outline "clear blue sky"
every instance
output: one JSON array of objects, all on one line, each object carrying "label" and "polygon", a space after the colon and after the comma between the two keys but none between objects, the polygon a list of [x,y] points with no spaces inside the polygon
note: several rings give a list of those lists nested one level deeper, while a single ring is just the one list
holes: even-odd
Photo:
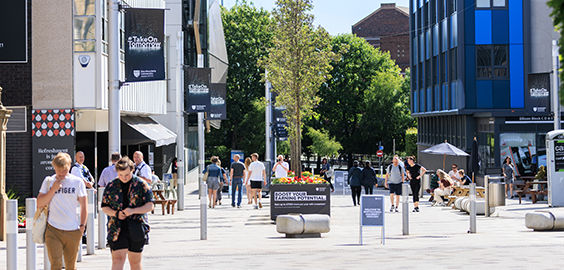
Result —
[{"label": "clear blue sky", "polygon": [[[335,35],[343,33],[351,33],[351,26],[379,8],[381,3],[394,3],[398,6],[409,7],[409,1],[407,0],[349,0],[313,0],[314,8],[312,12],[315,17],[315,20],[314,24],[323,26],[331,35]],[[264,8],[271,11],[275,6],[275,0],[247,0],[248,2],[252,2],[255,6]],[[227,8],[231,8],[238,0],[217,0]],[[208,0],[209,3],[214,0]]]}]

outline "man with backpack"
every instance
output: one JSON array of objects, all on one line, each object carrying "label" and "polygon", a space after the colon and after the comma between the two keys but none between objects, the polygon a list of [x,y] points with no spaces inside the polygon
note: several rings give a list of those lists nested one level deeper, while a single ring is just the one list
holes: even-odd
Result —
[{"label": "man with backpack", "polygon": [[[399,165],[399,158],[396,154],[393,159],[393,163],[388,166],[385,179],[385,187],[390,189],[390,199],[391,205],[390,212],[399,212],[398,208],[400,197],[402,194],[402,184],[404,181],[404,172],[402,166]],[[395,205],[394,202],[394,197],[395,199]]]}]

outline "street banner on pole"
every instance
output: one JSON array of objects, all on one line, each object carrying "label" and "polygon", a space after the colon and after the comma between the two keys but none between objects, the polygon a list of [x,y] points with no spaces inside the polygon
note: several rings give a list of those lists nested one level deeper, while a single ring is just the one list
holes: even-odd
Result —
[{"label": "street banner on pole", "polygon": [[185,100],[186,107],[186,111],[190,113],[210,112],[211,108],[211,99],[210,95],[211,79],[211,68],[185,68],[185,90],[186,88],[188,93],[186,102]]},{"label": "street banner on pole", "polygon": [[284,112],[286,108],[281,106],[276,106],[276,99],[277,95],[276,92],[272,92],[272,101],[273,107],[272,105],[273,111],[273,123],[276,130],[275,131],[276,136],[279,141],[284,141],[288,139],[288,132],[286,128],[288,125],[287,120],[283,113]]},{"label": "street banner on pole", "polygon": [[0,63],[26,63],[27,61],[28,42],[27,33],[27,1],[18,1],[0,1]]},{"label": "street banner on pole", "polygon": [[68,153],[74,161],[75,127],[74,109],[45,109],[43,110],[32,110],[32,132],[33,136],[32,143],[33,185],[33,195],[36,196],[45,177],[56,173],[51,163],[53,158],[60,152]]},{"label": "street banner on pole", "polygon": [[165,79],[164,51],[164,9],[141,9],[127,8],[125,14],[125,72],[126,82],[152,81]]},{"label": "street banner on pole", "polygon": [[212,83],[211,85],[210,104],[211,102],[210,115],[210,120],[227,120],[226,113],[226,83]]},{"label": "street banner on pole", "polygon": [[550,103],[550,73],[540,73],[536,74],[528,74],[529,112],[537,114],[548,114],[551,112]]}]

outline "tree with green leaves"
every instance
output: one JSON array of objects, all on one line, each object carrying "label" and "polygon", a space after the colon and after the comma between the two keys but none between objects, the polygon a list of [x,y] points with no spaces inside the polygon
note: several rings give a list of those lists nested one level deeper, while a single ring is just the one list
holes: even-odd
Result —
[{"label": "tree with green leaves", "polygon": [[[547,0],[547,5],[553,9],[552,13],[550,15],[553,19],[553,23],[556,29],[555,30],[560,33],[560,37],[558,43],[559,44],[560,66],[563,67],[564,65],[564,58],[562,57],[564,54],[564,34],[562,31],[564,27],[564,0]],[[559,92],[560,94],[560,103],[564,105],[564,72],[560,71],[560,83],[561,83]]]},{"label": "tree with green leaves", "polygon": [[343,154],[348,156],[349,166],[352,165],[353,154],[376,154],[379,140],[391,148],[393,137],[399,142],[403,141],[405,130],[414,124],[409,113],[409,74],[405,78],[401,76],[400,70],[388,54],[376,49],[363,39],[351,34],[345,34],[334,37],[331,44],[334,52],[346,50],[338,61],[332,61],[331,79],[322,85],[319,95],[322,100],[315,110],[319,117],[320,124],[343,145]]},{"label": "tree with green leaves", "polygon": [[308,134],[312,139],[313,143],[308,147],[312,152],[317,154],[320,157],[329,157],[337,155],[342,148],[341,144],[335,140],[335,138],[330,136],[328,132],[325,129],[317,130],[311,127],[308,127]]},{"label": "tree with green leaves", "polygon": [[[229,9],[222,8],[222,19],[229,64],[228,68],[226,105],[227,109],[227,120],[223,120],[219,130],[213,130],[206,135],[206,144],[210,145],[208,155],[230,153],[231,149],[244,150],[246,157],[255,152],[263,155],[265,151],[264,120],[264,85],[262,81],[263,68],[258,65],[258,60],[267,55],[267,49],[272,46],[271,16],[269,12],[261,8],[259,9],[245,1],[241,1]],[[219,157],[225,159],[224,155]]]},{"label": "tree with green leaves", "polygon": [[337,55],[331,50],[329,34],[321,27],[313,26],[314,16],[310,13],[313,8],[312,0],[276,0],[276,7],[273,12],[273,22],[272,31],[274,35],[273,42],[273,47],[269,49],[269,55],[262,60],[263,67],[267,69],[266,79],[271,82],[274,90],[277,94],[276,105],[286,107],[284,114],[287,119],[291,153],[291,168],[296,171],[298,176],[301,172],[301,154],[302,150],[301,135],[303,119],[312,114],[313,108],[319,103],[319,97],[316,95],[320,87],[329,77],[329,72],[331,68],[330,61]]}]

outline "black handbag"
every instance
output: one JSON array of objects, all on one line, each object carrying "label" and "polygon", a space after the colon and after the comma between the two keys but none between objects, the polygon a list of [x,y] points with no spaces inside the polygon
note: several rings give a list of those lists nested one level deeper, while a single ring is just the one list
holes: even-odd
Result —
[{"label": "black handbag", "polygon": [[135,242],[143,241],[147,242],[148,237],[147,229],[146,231],[145,226],[141,220],[137,220],[132,218],[128,218],[128,225],[130,237],[131,240]]}]

